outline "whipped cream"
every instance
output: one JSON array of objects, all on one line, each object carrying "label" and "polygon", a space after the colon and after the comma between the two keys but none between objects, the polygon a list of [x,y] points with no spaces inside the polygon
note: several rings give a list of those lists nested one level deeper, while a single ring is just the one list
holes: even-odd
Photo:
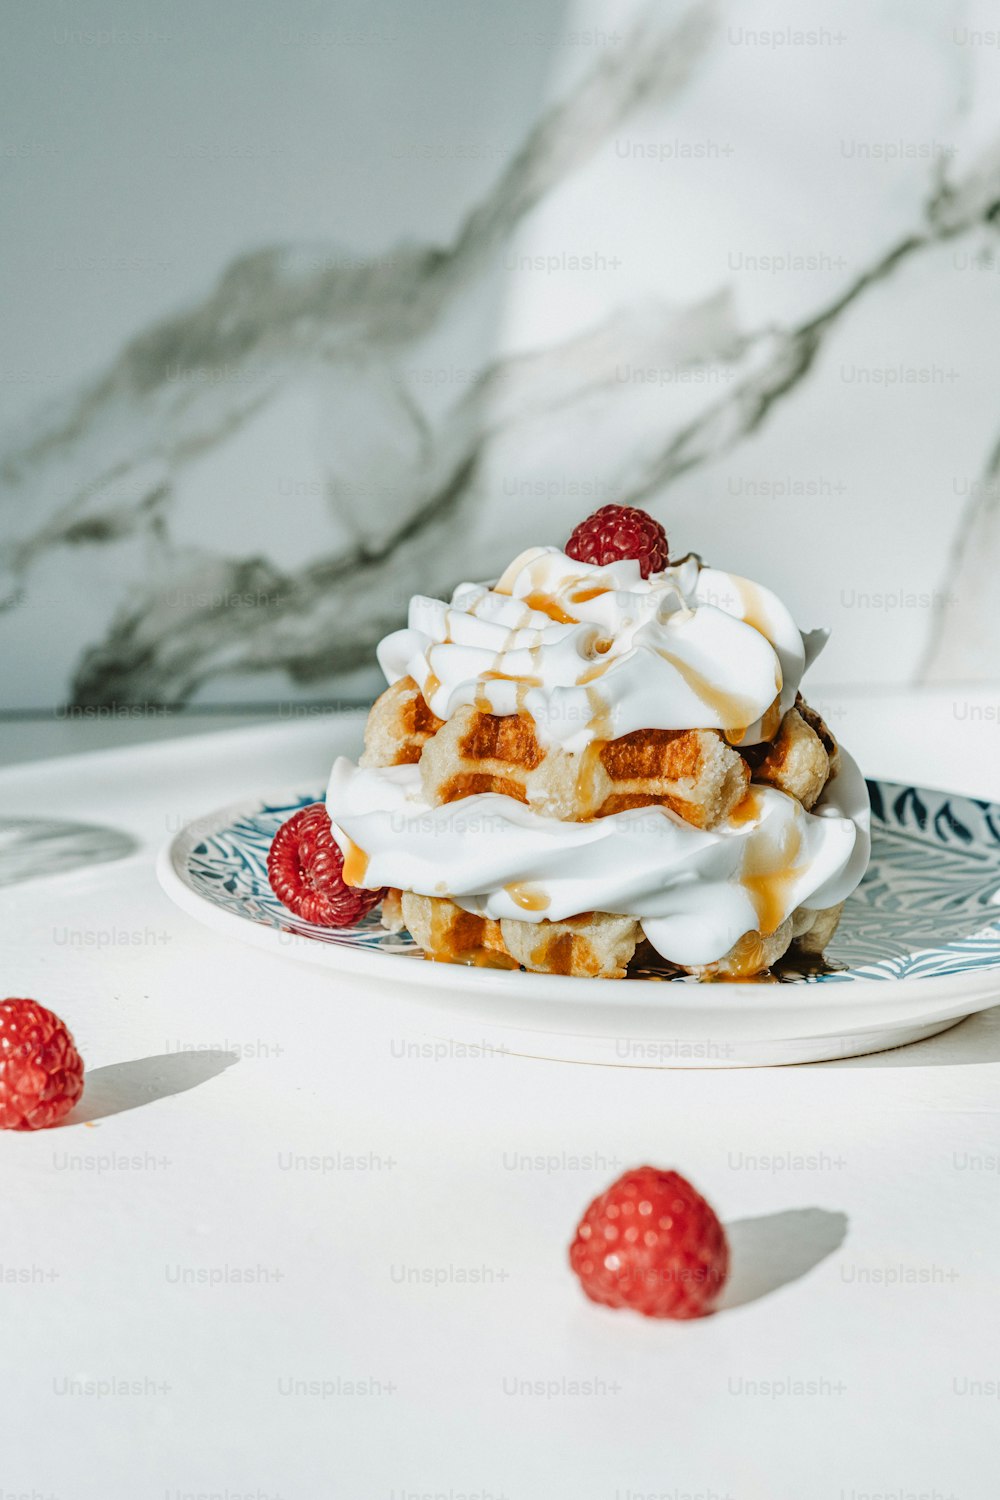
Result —
[{"label": "whipped cream", "polygon": [[776,594],[737,575],[703,566],[693,555],[644,580],[637,561],[625,560],[603,567],[577,562],[556,548],[532,548],[518,556],[495,585],[460,584],[449,603],[419,595],[411,600],[407,627],[388,636],[379,646],[378,659],[390,684],[407,675],[414,679],[436,716],[445,720],[466,704],[501,716],[523,711],[533,718],[541,742],[577,753],[596,740],[612,739],[642,728],[673,730],[701,728],[722,730],[733,745],[750,745],[770,738],[795,697],[805,668],[825,643],[827,632],[802,633]]},{"label": "whipped cream", "polygon": [[394,886],[428,896],[448,896],[465,910],[489,917],[556,921],[591,909],[639,917],[646,937],[665,959],[685,966],[715,962],[748,930],[772,931],[801,904],[821,909],[841,902],[862,879],[870,851],[867,787],[855,763],[842,751],[842,765],[811,814],[783,792],[755,785],[737,816],[714,830],[698,830],[662,807],[647,807],[585,822],[561,822],[544,816],[509,797],[489,792],[435,808],[425,801],[417,765],[362,769],[343,757],[334,762],[326,803],[339,843],[363,850],[368,862],[357,883]]},{"label": "whipped cream", "polygon": [[[773,932],[799,905],[821,910],[841,902],[862,879],[870,853],[868,790],[855,763],[841,750],[841,766],[811,813],[778,789],[756,784],[723,825],[707,830],[694,827],[663,806],[646,807],[587,821],[556,821],[505,795],[486,793],[436,807],[425,801],[418,765],[363,769],[341,757],[333,767],[326,800],[335,835],[350,859],[353,883],[445,897],[477,915],[540,923],[596,910],[636,917],[650,943],[669,961],[686,966],[715,963],[747,931]],[[444,721],[465,705],[499,715],[528,713],[543,744],[571,752],[642,729],[717,729],[734,745],[749,746],[770,739],[796,698],[803,673],[825,643],[827,632],[802,633],[776,594],[738,575],[703,566],[693,555],[644,580],[636,560],[600,567],[577,562],[555,548],[531,548],[514,560],[496,584],[460,584],[449,603],[417,595],[410,603],[407,627],[383,639],[377,655],[389,683],[412,676],[435,714]]]}]

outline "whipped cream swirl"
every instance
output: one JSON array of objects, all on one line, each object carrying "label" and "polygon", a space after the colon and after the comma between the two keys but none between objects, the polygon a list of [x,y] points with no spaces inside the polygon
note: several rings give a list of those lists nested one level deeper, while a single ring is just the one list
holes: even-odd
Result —
[{"label": "whipped cream swirl", "polygon": [[424,798],[417,765],[361,769],[343,757],[334,762],[326,803],[341,846],[349,840],[367,855],[364,884],[395,886],[429,896],[448,896],[465,910],[490,917],[540,922],[594,910],[637,916],[650,943],[669,961],[688,966],[720,959],[747,930],[773,931],[800,904],[821,909],[842,901],[862,878],[870,854],[868,796],[855,763],[842,751],[842,767],[810,814],[794,799],[768,786],[754,786],[741,815],[710,831],[694,828],[663,807],[646,807],[584,822],[560,822],[540,814],[510,797],[488,793],[433,807]]},{"label": "whipped cream swirl", "polygon": [[577,562],[555,548],[532,548],[518,556],[495,585],[460,584],[449,603],[418,595],[411,600],[407,627],[388,636],[379,646],[378,659],[389,682],[411,675],[436,716],[444,720],[466,704],[501,716],[523,711],[532,717],[541,741],[576,753],[595,740],[612,739],[639,729],[719,729],[736,745],[752,745],[772,736],[783,713],[793,705],[804,670],[825,643],[827,632],[802,633],[777,595],[737,575],[703,566],[693,555],[644,580],[638,562],[626,560],[602,567]]},{"label": "whipped cream swirl", "polygon": [[[841,750],[841,765],[811,813],[773,786],[753,785],[745,801],[718,827],[698,829],[660,805],[584,821],[556,821],[508,796],[488,792],[436,807],[426,801],[418,765],[362,769],[343,757],[333,767],[326,800],[336,838],[351,856],[355,883],[448,897],[476,915],[540,923],[594,910],[633,916],[662,957],[685,966],[715,963],[748,931],[773,932],[799,905],[821,910],[841,902],[862,879],[870,853],[868,795],[857,765]],[[784,713],[793,706],[803,673],[826,641],[826,631],[802,633],[777,595],[737,575],[703,566],[693,555],[644,580],[635,560],[599,567],[577,562],[555,548],[533,548],[518,556],[494,585],[460,584],[449,603],[417,595],[411,602],[407,627],[384,639],[377,654],[389,683],[412,676],[435,714],[444,721],[466,704],[499,715],[528,713],[543,744],[571,752],[642,729],[719,729],[734,746],[771,740]]]}]

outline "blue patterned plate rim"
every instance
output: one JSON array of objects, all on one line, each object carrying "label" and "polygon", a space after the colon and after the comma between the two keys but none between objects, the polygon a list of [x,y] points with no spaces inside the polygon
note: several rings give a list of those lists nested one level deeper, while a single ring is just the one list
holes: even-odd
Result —
[{"label": "blue patterned plate rim", "polygon": [[[802,985],[871,990],[892,981],[947,980],[949,993],[981,992],[992,970],[1000,969],[1000,806],[987,801],[881,780],[868,780],[872,804],[873,856],[866,878],[845,905],[841,925],[826,954],[834,966],[831,972],[790,975],[782,986],[752,986],[755,1008],[782,1009],[790,988],[801,992]],[[356,927],[340,930],[317,928],[292,916],[280,905],[266,881],[266,853],[275,829],[297,808],[322,798],[322,794],[292,792],[219,810],[183,828],[162,851],[158,869],[162,885],[173,900],[203,921],[266,947],[279,943],[287,954],[355,972],[378,971],[419,983],[510,990],[524,982],[524,974],[433,965],[408,963],[404,972],[396,960],[422,956],[408,934],[388,934],[375,912]],[[625,980],[600,982],[600,999],[611,1000],[613,991],[634,1001],[639,980],[669,982],[672,1006],[694,992],[707,999],[705,987],[642,968]],[[592,981],[532,974],[532,984],[574,988],[576,1000],[594,992]],[[739,994],[746,1004],[748,985],[716,984],[709,990]]]}]

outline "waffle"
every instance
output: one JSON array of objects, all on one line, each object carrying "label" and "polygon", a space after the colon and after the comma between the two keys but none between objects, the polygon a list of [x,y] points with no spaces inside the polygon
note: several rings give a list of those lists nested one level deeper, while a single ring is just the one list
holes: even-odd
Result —
[{"label": "waffle", "polygon": [[813,956],[821,955],[834,934],[839,923],[844,903],[842,902],[833,907],[816,911],[802,906],[793,914],[795,925],[793,944],[802,953]]},{"label": "waffle", "polygon": [[[389,892],[392,928],[405,926],[427,956],[435,961],[499,968],[518,968],[577,977],[623,978],[642,937],[641,924],[632,917],[601,912],[585,913],[560,921],[495,920],[468,913],[448,898]],[[800,907],[772,933],[746,932],[720,960],[706,965],[688,966],[684,971],[702,978],[749,978],[766,971],[794,945],[803,955],[818,956],[832,936],[840,917],[841,905],[821,912]]]},{"label": "waffle", "polygon": [[402,891],[391,887],[386,892],[383,898],[380,915],[382,924],[390,933],[399,933],[406,925],[402,910]]},{"label": "waffle", "polygon": [[769,935],[753,931],[744,934],[721,960],[711,964],[690,967],[685,971],[703,978],[740,979],[763,974],[793,949],[808,960],[820,957],[837,928],[843,906],[842,902],[835,906],[821,910],[799,907]]},{"label": "waffle", "polygon": [[634,918],[603,913],[586,913],[563,920],[534,923],[515,919],[494,920],[467,913],[448,898],[423,896],[401,892],[401,907],[404,924],[428,956],[439,961],[490,967],[522,968],[543,972],[584,977],[623,978],[641,935],[640,923]]},{"label": "waffle", "polygon": [[[746,755],[754,782],[767,784],[797,799],[807,811],[814,806],[831,775],[831,756],[820,735],[797,706],[784,714],[774,739],[768,744],[747,748]],[[823,722],[816,714],[812,718],[822,726]]]},{"label": "waffle", "polygon": [[392,685],[376,700],[369,713],[365,731],[365,749],[359,761],[360,766],[381,767],[415,763],[420,760],[424,747],[440,730],[443,722],[434,715],[411,677],[404,677]]},{"label": "waffle", "polygon": [[725,819],[746,793],[750,772],[740,755],[715,730],[640,730],[613,740],[595,742],[579,755],[539,744],[532,721],[524,715],[498,716],[468,707],[460,709],[426,744],[420,762],[424,794],[431,805],[441,805],[478,793],[495,792],[515,798],[543,815],[566,821],[578,821],[651,805],[665,806],[695,827],[710,828]]},{"label": "waffle", "polygon": [[702,978],[749,978],[765,972],[786,953],[792,941],[794,926],[794,916],[789,916],[770,935],[751,930],[745,933],[721,959],[711,964],[690,966],[685,971]]},{"label": "waffle", "polygon": [[514,968],[519,966],[506,949],[499,921],[468,913],[447,898],[426,896],[404,891],[400,895],[402,920],[411,935],[428,957],[444,962],[472,964],[482,967]]},{"label": "waffle", "polygon": [[837,775],[840,764],[840,750],[835,738],[818,712],[808,706],[799,692],[795,706],[801,716],[818,737],[827,753],[829,764],[829,776]]},{"label": "waffle", "polygon": [[[751,781],[776,787],[811,810],[839,762],[839,746],[820,716],[799,695],[770,742],[736,751],[717,730],[642,730],[610,741],[597,741],[579,755],[540,745],[532,720],[524,714],[499,716],[471,707],[461,708],[445,723],[433,714],[411,677],[392,685],[372,706],[361,765],[382,766],[419,763],[425,797],[433,806],[488,792],[510,796],[546,816],[574,822],[650,805],[664,806],[696,827],[711,828],[727,818],[745,796]],[[449,899],[390,890],[383,904],[383,922],[393,931],[405,926],[430,959],[598,978],[623,978],[643,934],[637,918],[601,912],[584,913],[559,921],[495,920],[470,914]],[[793,946],[805,955],[820,955],[836,929],[841,906],[822,911],[800,906],[771,933],[748,931],[716,963],[686,968],[702,978],[745,978],[764,972]]]}]

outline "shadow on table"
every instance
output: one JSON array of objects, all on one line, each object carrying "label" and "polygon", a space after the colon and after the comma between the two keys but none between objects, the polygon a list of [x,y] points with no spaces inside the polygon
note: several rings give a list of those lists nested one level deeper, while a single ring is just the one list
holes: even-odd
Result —
[{"label": "shadow on table", "polygon": [[26,882],[125,858],[139,848],[139,843],[131,835],[109,826],[43,818],[2,815],[0,819],[0,886],[20,885]]},{"label": "shadow on table", "polygon": [[784,1211],[760,1217],[739,1220],[725,1226],[730,1245],[730,1277],[718,1307],[719,1311],[729,1310],[755,1301],[802,1277],[842,1245],[847,1235],[848,1217],[842,1212],[811,1207]]},{"label": "shadow on table", "polygon": [[239,1060],[237,1052],[188,1050],[155,1055],[115,1063],[86,1072],[83,1099],[65,1122],[70,1125],[82,1124],[106,1118],[197,1087],[218,1075]]},{"label": "shadow on table", "polygon": [[880,1068],[945,1065],[982,1064],[1000,1061],[1000,1005],[971,1016],[936,1036],[885,1052],[815,1064],[822,1068]]}]

